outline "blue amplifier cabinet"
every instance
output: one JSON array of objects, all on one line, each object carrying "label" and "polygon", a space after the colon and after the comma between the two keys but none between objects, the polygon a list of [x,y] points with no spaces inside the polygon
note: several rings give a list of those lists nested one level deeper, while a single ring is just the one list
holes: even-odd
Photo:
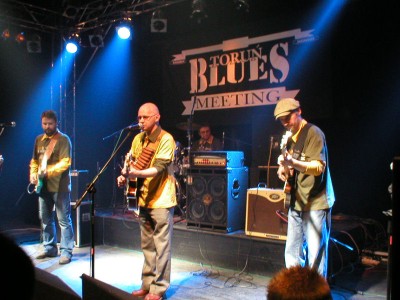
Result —
[{"label": "blue amplifier cabinet", "polygon": [[193,168],[239,168],[244,167],[244,162],[245,160],[243,151],[195,151],[190,153],[190,167]]}]

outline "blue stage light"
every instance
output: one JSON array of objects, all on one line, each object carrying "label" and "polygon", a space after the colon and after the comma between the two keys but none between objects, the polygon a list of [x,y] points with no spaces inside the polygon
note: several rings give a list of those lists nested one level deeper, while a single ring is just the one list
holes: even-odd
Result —
[{"label": "blue stage light", "polygon": [[122,26],[118,26],[117,29],[118,36],[122,39],[126,39],[130,38],[131,34],[131,30],[129,26],[123,25]]},{"label": "blue stage light", "polygon": [[78,34],[74,33],[76,34],[72,34],[66,41],[66,48],[67,52],[71,53],[72,54],[76,53],[78,49],[80,43],[80,39]]}]

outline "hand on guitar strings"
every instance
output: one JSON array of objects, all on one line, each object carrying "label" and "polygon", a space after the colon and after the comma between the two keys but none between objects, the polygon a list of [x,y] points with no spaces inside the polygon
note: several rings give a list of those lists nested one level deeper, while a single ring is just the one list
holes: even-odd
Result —
[{"label": "hand on guitar strings", "polygon": [[291,155],[286,151],[278,157],[278,161],[277,162],[279,166],[277,173],[279,179],[283,180],[281,181],[286,181],[290,177],[293,167],[294,169],[293,163],[293,159]]}]

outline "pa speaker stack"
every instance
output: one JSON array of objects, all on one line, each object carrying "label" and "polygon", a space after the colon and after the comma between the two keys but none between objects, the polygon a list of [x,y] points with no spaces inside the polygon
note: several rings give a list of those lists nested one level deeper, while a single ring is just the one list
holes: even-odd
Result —
[{"label": "pa speaker stack", "polygon": [[192,152],[190,159],[191,168],[188,173],[187,186],[186,220],[188,227],[227,232],[230,232],[244,228],[245,212],[246,193],[248,186],[248,168],[244,166],[244,157],[243,152],[237,151],[211,151],[209,152]]}]

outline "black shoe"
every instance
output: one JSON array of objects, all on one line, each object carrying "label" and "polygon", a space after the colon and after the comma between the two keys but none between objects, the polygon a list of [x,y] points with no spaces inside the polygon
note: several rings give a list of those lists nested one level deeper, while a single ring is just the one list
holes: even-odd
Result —
[{"label": "black shoe", "polygon": [[55,248],[54,250],[46,251],[41,252],[40,254],[36,256],[36,259],[43,259],[47,257],[54,257],[58,256],[58,252]]}]

